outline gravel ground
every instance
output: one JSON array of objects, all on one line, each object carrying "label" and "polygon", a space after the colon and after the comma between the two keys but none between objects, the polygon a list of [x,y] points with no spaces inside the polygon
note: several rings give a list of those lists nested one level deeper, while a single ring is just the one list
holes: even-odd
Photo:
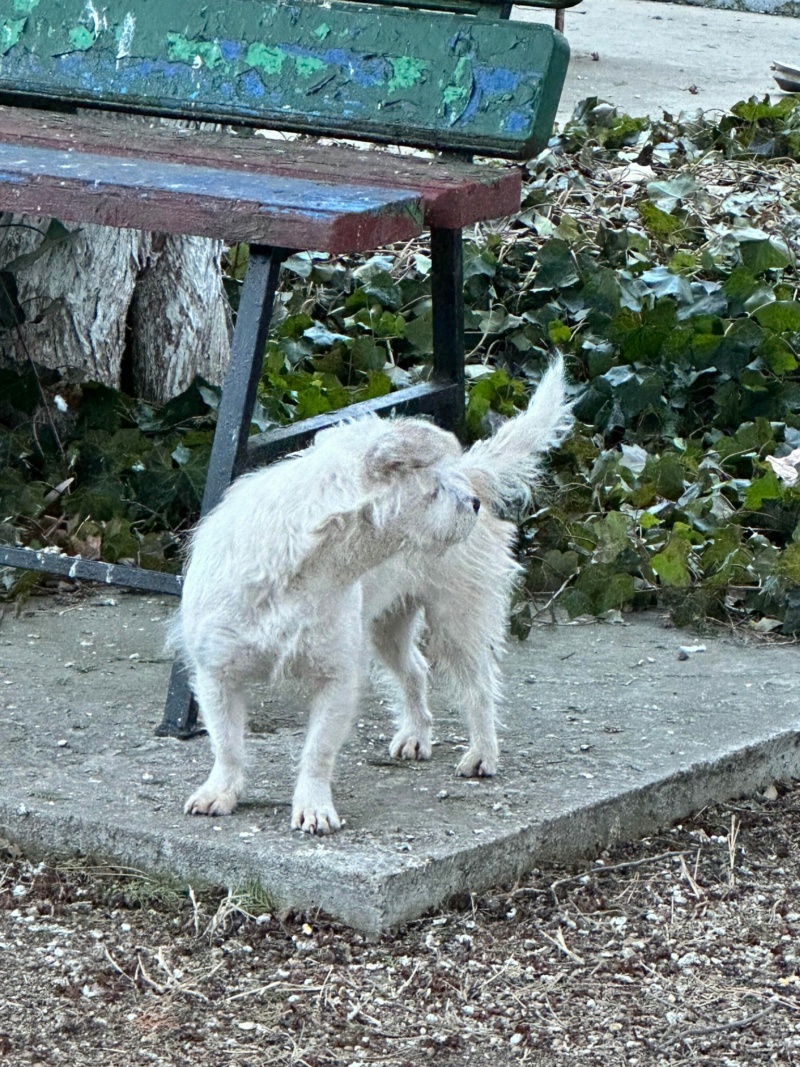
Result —
[{"label": "gravel ground", "polygon": [[314,1067],[379,1063],[397,1067],[433,1061],[440,1067],[484,1062],[493,1064],[696,1065],[800,1064],[800,830],[800,784],[778,784],[756,798],[704,811],[679,827],[601,856],[584,870],[547,869],[484,897],[455,900],[448,909],[374,941],[318,916],[263,914],[256,895],[244,891],[201,895],[118,868],[33,863],[0,841],[0,1061],[11,1065],[251,1067],[298,1064]]}]

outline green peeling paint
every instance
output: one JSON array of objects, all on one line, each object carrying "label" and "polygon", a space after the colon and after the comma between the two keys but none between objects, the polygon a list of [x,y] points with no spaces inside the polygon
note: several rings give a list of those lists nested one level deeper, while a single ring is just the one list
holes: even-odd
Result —
[{"label": "green peeling paint", "polygon": [[406,56],[388,58],[393,72],[387,87],[390,93],[398,90],[409,89],[422,79],[427,66],[422,62]]},{"label": "green peeling paint", "polygon": [[275,75],[280,73],[287,55],[282,49],[275,47],[269,47],[259,42],[251,44],[247,51],[246,60],[251,67],[258,69],[268,75]]},{"label": "green peeling paint", "polygon": [[78,26],[69,31],[69,36],[70,42],[73,48],[77,51],[84,51],[90,49],[94,43],[95,37],[85,26]]},{"label": "green peeling paint", "polygon": [[295,56],[294,59],[298,75],[302,77],[307,78],[325,68],[326,64],[321,60],[315,57],[299,56]]},{"label": "green peeling paint", "polygon": [[0,55],[6,54],[18,41],[25,27],[27,21],[26,17],[18,20],[3,20],[0,24]]},{"label": "green peeling paint", "polygon": [[471,60],[461,55],[454,69],[451,82],[444,88],[442,96],[445,105],[449,112],[449,120],[452,125],[458,119],[465,109],[469,101],[473,87],[473,77]]},{"label": "green peeling paint", "polygon": [[313,31],[315,36],[321,40],[325,40],[329,36],[330,32],[330,27],[326,23],[322,23]]},{"label": "green peeling paint", "polygon": [[468,100],[469,94],[469,89],[451,85],[446,87],[443,93],[443,100],[448,107],[455,108]]},{"label": "green peeling paint", "polygon": [[33,11],[40,1],[41,0],[14,0],[13,5],[14,12],[19,15],[28,15]]},{"label": "green peeling paint", "polygon": [[453,79],[456,82],[468,80],[471,84],[472,78],[472,69],[471,64],[468,58],[461,56],[458,61],[454,70]]},{"label": "green peeling paint", "polygon": [[205,42],[191,39],[176,33],[167,33],[168,55],[171,60],[194,65],[198,57],[205,67],[213,69],[224,62],[217,42]]}]

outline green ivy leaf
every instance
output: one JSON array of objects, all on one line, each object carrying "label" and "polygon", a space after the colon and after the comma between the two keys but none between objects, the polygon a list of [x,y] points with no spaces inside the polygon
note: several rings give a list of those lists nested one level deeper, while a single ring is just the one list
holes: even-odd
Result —
[{"label": "green ivy leaf", "polygon": [[538,266],[535,277],[535,283],[537,287],[548,289],[552,288],[565,289],[579,282],[580,278],[570,246],[564,241],[558,238],[551,238],[540,248],[537,259]]},{"label": "green ivy leaf", "polygon": [[778,334],[797,332],[800,328],[800,302],[794,301],[775,301],[761,307],[754,312],[754,317],[760,325],[773,331]]},{"label": "green ivy leaf", "polygon": [[765,500],[781,500],[784,495],[784,490],[774,471],[770,468],[760,477],[753,480],[747,490],[744,499],[744,505],[747,510],[756,512],[761,509]]},{"label": "green ivy leaf", "polygon": [[652,202],[661,212],[669,214],[677,207],[688,201],[695,199],[701,191],[701,186],[691,174],[684,174],[668,180],[649,182],[646,187],[647,194]]},{"label": "green ivy leaf", "polygon": [[761,274],[769,270],[780,269],[790,266],[792,261],[786,246],[774,239],[764,239],[762,240],[745,240],[740,245],[740,252],[743,265],[755,275]]},{"label": "green ivy leaf", "polygon": [[796,586],[800,585],[800,544],[794,543],[786,547],[777,562],[776,569],[779,575]]},{"label": "green ivy leaf", "polygon": [[664,585],[676,588],[688,588],[691,584],[691,575],[687,563],[691,549],[691,544],[687,539],[680,537],[672,537],[663,550],[653,556],[650,562],[653,570],[659,577]]},{"label": "green ivy leaf", "polygon": [[637,209],[644,225],[650,233],[659,238],[669,240],[676,236],[683,228],[682,222],[673,216],[661,210],[652,203],[645,201],[637,204]]},{"label": "green ivy leaf", "polygon": [[351,340],[349,346],[350,359],[354,368],[361,371],[381,371],[386,362],[386,350],[375,344],[370,336],[361,335]]},{"label": "green ivy leaf", "polygon": [[608,611],[622,608],[633,600],[635,589],[633,577],[629,574],[617,572],[612,565],[593,563],[582,569],[573,588],[567,591],[564,598],[564,604],[571,618],[584,614],[601,615]]},{"label": "green ivy leaf", "polygon": [[762,359],[772,373],[778,376],[782,376],[793,373],[798,368],[798,362],[788,344],[780,338],[772,336],[766,338],[756,351],[757,356]]}]

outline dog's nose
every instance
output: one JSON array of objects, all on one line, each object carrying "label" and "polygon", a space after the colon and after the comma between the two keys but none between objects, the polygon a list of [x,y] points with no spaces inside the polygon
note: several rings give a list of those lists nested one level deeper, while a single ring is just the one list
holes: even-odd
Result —
[{"label": "dog's nose", "polygon": [[471,501],[472,507],[475,514],[477,515],[480,509],[480,501],[477,497],[473,497]]}]

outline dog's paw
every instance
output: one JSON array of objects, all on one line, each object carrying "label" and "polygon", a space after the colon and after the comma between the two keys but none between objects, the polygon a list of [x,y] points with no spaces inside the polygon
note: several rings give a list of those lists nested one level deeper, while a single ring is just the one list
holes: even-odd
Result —
[{"label": "dog's paw", "polygon": [[342,824],[332,804],[328,806],[316,806],[312,805],[295,807],[292,814],[291,825],[292,829],[313,835],[324,836],[332,834],[341,829]]},{"label": "dog's paw", "polygon": [[430,760],[432,752],[430,733],[416,732],[401,729],[394,736],[389,747],[390,756],[395,759],[412,760]]},{"label": "dog's paw", "polygon": [[490,754],[475,748],[470,748],[458,764],[456,770],[457,775],[464,777],[493,777],[497,771],[497,754]]},{"label": "dog's paw", "polygon": [[232,814],[238,804],[238,795],[234,790],[216,789],[203,786],[193,794],[187,801],[184,807],[185,814],[199,815],[224,816]]},{"label": "dog's paw", "polygon": [[301,776],[296,786],[292,807],[291,826],[293,830],[299,830],[305,833],[321,836],[329,835],[341,829],[342,823],[335,810],[329,783],[310,777]]}]

